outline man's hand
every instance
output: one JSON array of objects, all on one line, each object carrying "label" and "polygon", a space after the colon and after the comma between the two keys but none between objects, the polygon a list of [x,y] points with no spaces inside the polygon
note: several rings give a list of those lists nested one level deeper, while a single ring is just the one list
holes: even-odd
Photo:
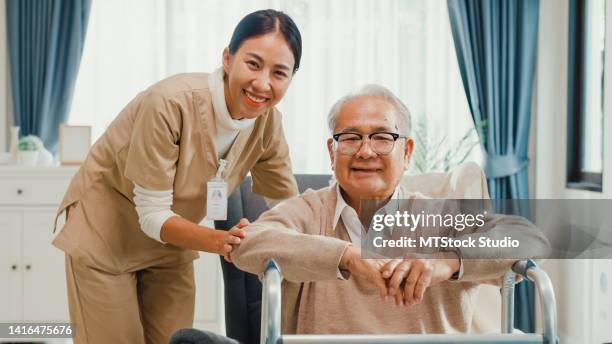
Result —
[{"label": "man's hand", "polygon": [[386,298],[388,294],[385,281],[381,275],[380,271],[389,260],[387,259],[361,259],[361,250],[351,245],[346,250],[341,259],[339,266],[340,269],[349,271],[354,278],[365,280],[369,282],[378,288],[381,298]]},{"label": "man's hand", "polygon": [[222,255],[227,262],[232,262],[231,257],[231,253],[246,235],[246,232],[243,228],[249,225],[250,223],[247,218],[242,218],[237,224],[228,231],[224,233],[226,233],[223,244],[223,251]]},{"label": "man's hand", "polygon": [[460,266],[460,262],[455,253],[451,253],[455,257],[428,259],[407,258],[401,259],[394,259],[390,261],[380,270],[382,277],[388,280],[389,295],[394,296],[397,305],[403,305],[410,306],[422,301],[425,292],[427,288],[443,281],[450,279],[455,272],[459,270]]}]

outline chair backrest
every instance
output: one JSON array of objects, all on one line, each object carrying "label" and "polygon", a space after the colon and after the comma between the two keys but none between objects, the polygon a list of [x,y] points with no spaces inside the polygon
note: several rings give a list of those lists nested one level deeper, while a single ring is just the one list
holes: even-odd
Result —
[{"label": "chair backrest", "polygon": [[440,199],[478,199],[489,198],[486,182],[482,169],[475,162],[467,162],[453,168],[451,172],[432,172],[408,176],[404,176],[401,183],[407,191],[419,192],[428,197]]},{"label": "chair backrest", "polygon": [[[419,192],[431,198],[448,198],[453,199],[476,198],[489,198],[481,168],[473,162],[467,162],[456,167],[450,172],[433,172],[409,176],[405,176],[400,183],[408,190],[414,192]],[[243,181],[239,187],[228,199],[228,220],[215,222],[215,227],[221,229],[229,229],[243,217],[254,222],[267,208],[264,198],[251,192],[251,177],[249,176]],[[295,174],[300,194],[308,188],[319,189],[328,186],[332,175]]]}]

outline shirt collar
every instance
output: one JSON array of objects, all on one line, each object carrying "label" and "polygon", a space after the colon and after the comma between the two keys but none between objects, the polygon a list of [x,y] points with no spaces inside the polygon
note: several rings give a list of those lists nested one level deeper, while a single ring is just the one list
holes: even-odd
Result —
[{"label": "shirt collar", "polygon": [[[336,192],[337,200],[333,219],[332,226],[332,230],[335,230],[342,214],[346,207],[350,207],[346,202],[341,192],[340,187],[338,183],[336,183]],[[395,189],[393,194],[390,198],[396,200],[402,197],[402,192],[399,184]]]},{"label": "shirt collar", "polygon": [[235,131],[245,129],[251,126],[255,121],[255,119],[245,119],[237,120],[232,118],[229,112],[225,101],[223,76],[224,74],[223,69],[220,67],[208,76],[208,83],[212,98],[212,102],[215,118],[215,123],[217,127],[225,130],[226,131]]}]

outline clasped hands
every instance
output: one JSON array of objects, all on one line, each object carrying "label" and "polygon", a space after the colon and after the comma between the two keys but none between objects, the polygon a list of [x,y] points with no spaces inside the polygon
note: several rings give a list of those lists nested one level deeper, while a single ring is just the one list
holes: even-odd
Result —
[{"label": "clasped hands", "polygon": [[217,240],[216,239],[217,252],[224,257],[227,262],[232,262],[231,258],[231,254],[234,249],[240,244],[242,239],[246,237],[246,232],[243,228],[249,225],[250,223],[247,218],[242,218],[237,224],[228,231],[217,231],[219,236]]},{"label": "clasped hands", "polygon": [[427,288],[451,278],[454,273],[460,269],[460,263],[456,253],[449,252],[444,258],[407,258],[385,259],[362,259],[360,249],[351,245],[346,250],[340,261],[340,269],[350,272],[351,277],[367,281],[377,287],[383,300],[393,297],[397,306],[412,306],[422,301]]},{"label": "clasped hands", "polygon": [[[345,251],[340,261],[339,268],[350,272],[352,278],[362,279],[372,284],[378,288],[381,297],[385,300],[392,297],[398,306],[411,306],[421,302],[427,288],[451,278],[454,273],[460,269],[460,263],[456,253],[449,252],[444,258],[418,258],[374,259],[362,259],[360,249],[350,245]],[[218,231],[221,236],[217,242],[220,253],[226,261],[231,262],[231,253],[246,235],[244,228],[250,224],[248,220],[244,218],[228,231]]]}]

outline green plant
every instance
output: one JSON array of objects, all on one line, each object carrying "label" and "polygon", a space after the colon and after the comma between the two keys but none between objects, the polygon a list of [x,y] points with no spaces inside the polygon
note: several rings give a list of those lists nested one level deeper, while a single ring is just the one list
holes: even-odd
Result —
[{"label": "green plant", "polygon": [[19,141],[18,146],[19,151],[37,151],[42,150],[44,146],[40,138],[34,135],[23,136]]},{"label": "green plant", "polygon": [[474,127],[464,133],[464,135],[457,141],[446,145],[446,136],[440,137],[440,134],[431,134],[428,129],[427,120],[427,116],[421,116],[417,120],[413,136],[414,142],[414,153],[413,151],[410,172],[413,173],[421,173],[438,171],[446,172],[465,161],[469,156],[473,149],[479,145],[479,140],[477,131],[482,129],[486,126],[486,122],[477,123]]}]

